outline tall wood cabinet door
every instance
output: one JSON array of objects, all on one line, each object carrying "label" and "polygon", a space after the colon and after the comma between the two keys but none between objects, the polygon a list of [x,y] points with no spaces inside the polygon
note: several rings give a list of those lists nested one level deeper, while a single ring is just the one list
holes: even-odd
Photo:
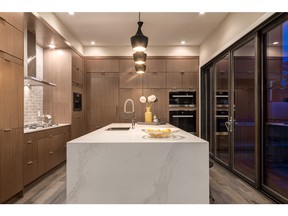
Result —
[{"label": "tall wood cabinet door", "polygon": [[[146,67],[146,72],[166,72],[167,70],[167,63],[166,59],[150,59],[148,58],[146,62],[147,68]],[[134,70],[135,72],[135,69]]]},{"label": "tall wood cabinet door", "polygon": [[111,123],[118,121],[118,90],[119,86],[118,81],[118,73],[89,73],[87,76],[87,125],[104,126]]},{"label": "tall wood cabinet door", "polygon": [[183,84],[182,83],[182,75],[183,71],[182,73],[180,72],[170,72],[172,73],[167,73],[167,88],[174,88],[172,89],[182,88]]},{"label": "tall wood cabinet door", "polygon": [[83,112],[73,112],[72,116],[71,133],[71,139],[74,139],[80,137],[80,136],[84,135],[85,131],[85,120]]},{"label": "tall wood cabinet door", "polygon": [[111,59],[87,59],[86,62],[86,72],[119,72],[119,60]]},{"label": "tall wood cabinet door", "polygon": [[[153,94],[154,95],[157,97],[157,102],[154,102],[152,105],[152,112],[153,116],[156,115],[158,119],[162,120],[160,121],[168,122],[168,93],[167,89],[143,89],[143,94],[146,98],[147,97]],[[143,106],[145,110],[145,106],[143,104]]]},{"label": "tall wood cabinet door", "polygon": [[13,12],[0,12],[0,20],[1,18],[5,20],[10,24],[22,32],[23,32],[23,26],[24,22],[23,24],[24,13],[17,12],[19,13]]},{"label": "tall wood cabinet door", "polygon": [[[142,95],[142,89],[120,89],[119,96],[119,107],[120,121],[123,122],[131,122],[132,118],[132,114],[125,114],[124,111],[124,105],[126,100],[128,99],[132,99],[134,103],[135,113],[135,117],[136,121],[140,122],[144,120],[144,105],[140,102],[140,98]],[[129,103],[127,106],[127,111],[131,110],[131,104],[129,101]]]},{"label": "tall wood cabinet door", "polygon": [[142,75],[143,84],[143,88],[166,88],[167,86],[167,75],[166,73],[158,72],[148,72]]},{"label": "tall wood cabinet door", "polygon": [[119,60],[119,72],[134,72],[134,73],[136,72],[135,68],[135,64],[132,58],[130,59],[123,59]]},{"label": "tall wood cabinet door", "polygon": [[80,70],[84,71],[84,62],[83,58],[74,51],[72,49],[72,65]]},{"label": "tall wood cabinet door", "polygon": [[83,86],[84,84],[84,72],[78,68],[77,68],[73,66],[72,67],[72,82],[79,84]]},{"label": "tall wood cabinet door", "polygon": [[23,33],[17,29],[12,26],[7,22],[3,19],[0,18],[0,30],[1,34],[0,41],[0,51],[6,52],[7,53],[20,59],[23,60],[24,46],[24,44]]},{"label": "tall wood cabinet door", "polygon": [[1,121],[0,122],[0,129],[15,128],[23,127],[24,123],[23,121],[24,99],[23,100],[24,95],[23,88],[19,88],[19,86],[23,86],[23,67],[11,61],[4,59],[0,57],[0,73],[1,95],[0,97],[3,104],[1,105],[0,112]]},{"label": "tall wood cabinet door", "polygon": [[183,88],[189,88],[198,89],[198,73],[186,72],[184,72],[183,75]]},{"label": "tall wood cabinet door", "polygon": [[11,129],[13,130],[1,131],[0,133],[1,139],[0,137],[1,143],[1,161],[2,171],[1,175],[2,187],[2,202],[10,198],[15,195],[23,189],[22,176],[22,151],[23,133],[23,129]]},{"label": "tall wood cabinet door", "polygon": [[120,88],[142,88],[142,74],[138,74],[135,72],[120,72],[119,75],[119,84]]}]

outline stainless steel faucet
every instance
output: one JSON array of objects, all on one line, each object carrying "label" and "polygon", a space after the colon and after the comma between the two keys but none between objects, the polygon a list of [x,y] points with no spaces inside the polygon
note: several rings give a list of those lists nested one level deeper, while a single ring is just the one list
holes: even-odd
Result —
[{"label": "stainless steel faucet", "polygon": [[[134,103],[132,99],[128,99],[125,101],[124,108],[124,113],[131,114],[132,112],[132,129],[135,129],[135,114]],[[127,111],[127,104],[130,100],[132,106],[132,110],[131,111]]]}]

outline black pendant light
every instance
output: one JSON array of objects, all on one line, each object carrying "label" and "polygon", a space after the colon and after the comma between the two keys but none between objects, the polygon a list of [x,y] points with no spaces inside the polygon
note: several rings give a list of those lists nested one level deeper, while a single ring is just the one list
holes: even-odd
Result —
[{"label": "black pendant light", "polygon": [[134,53],[133,56],[133,57],[135,64],[145,64],[147,55],[146,53],[138,51],[139,52]]},{"label": "black pendant light", "polygon": [[148,43],[148,37],[147,37],[142,33],[141,28],[144,22],[140,21],[140,11],[139,13],[138,29],[135,35],[130,38],[131,43],[133,50],[138,51],[142,51],[146,50]]},{"label": "black pendant light", "polygon": [[145,73],[146,67],[146,65],[144,64],[137,64],[135,65],[136,73],[141,74]]}]

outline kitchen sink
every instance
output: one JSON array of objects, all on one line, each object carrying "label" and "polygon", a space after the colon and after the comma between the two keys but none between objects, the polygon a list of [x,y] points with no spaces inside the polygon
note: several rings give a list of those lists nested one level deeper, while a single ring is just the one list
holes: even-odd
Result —
[{"label": "kitchen sink", "polygon": [[130,129],[130,127],[113,127],[106,129],[106,131],[126,131]]}]

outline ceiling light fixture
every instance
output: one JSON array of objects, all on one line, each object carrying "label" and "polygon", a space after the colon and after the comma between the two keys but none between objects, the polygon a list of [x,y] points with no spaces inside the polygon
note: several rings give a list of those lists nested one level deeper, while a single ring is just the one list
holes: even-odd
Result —
[{"label": "ceiling light fixture", "polygon": [[135,65],[136,73],[141,74],[145,73],[146,67],[146,65],[144,64],[137,64]]},{"label": "ceiling light fixture", "polygon": [[205,14],[205,12],[199,12],[200,16],[201,15]]},{"label": "ceiling light fixture", "polygon": [[187,43],[185,41],[181,41],[182,46],[183,45]]},{"label": "ceiling light fixture", "polygon": [[94,45],[96,44],[95,41],[91,41],[91,44]]},{"label": "ceiling light fixture", "polygon": [[74,12],[69,12],[68,11],[69,15],[74,15]]},{"label": "ceiling light fixture", "polygon": [[139,52],[139,51],[135,53],[134,52],[133,57],[135,64],[145,64],[146,60],[147,54],[143,52]]},{"label": "ceiling light fixture", "polygon": [[148,43],[148,37],[143,34],[141,30],[143,23],[144,22],[140,21],[140,11],[139,14],[138,29],[135,35],[130,38],[131,43],[133,50],[138,51],[142,51],[146,50]]},{"label": "ceiling light fixture", "polygon": [[53,44],[50,44],[47,46],[51,49],[55,49],[56,47],[57,46]]}]

